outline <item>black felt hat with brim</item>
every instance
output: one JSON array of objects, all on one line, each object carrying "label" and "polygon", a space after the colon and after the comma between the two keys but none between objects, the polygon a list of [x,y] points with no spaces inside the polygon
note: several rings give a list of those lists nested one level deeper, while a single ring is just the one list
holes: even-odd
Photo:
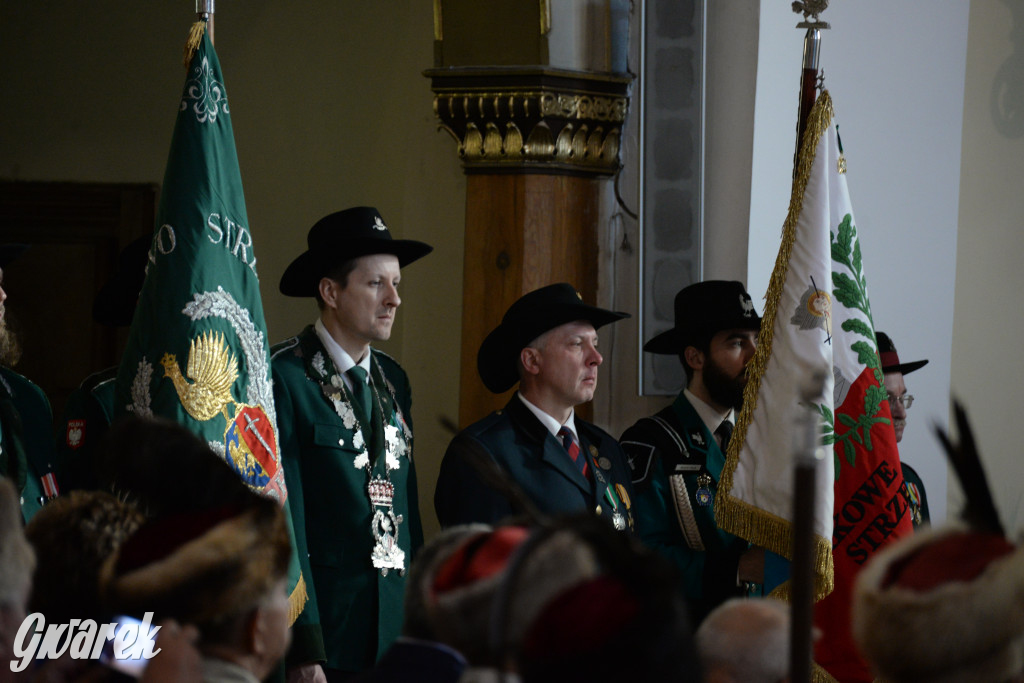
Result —
[{"label": "black felt hat with brim", "polygon": [[907,374],[921,368],[929,362],[927,359],[909,362],[901,362],[894,344],[889,336],[885,333],[880,331],[876,331],[876,336],[878,344],[878,350],[882,366],[883,373],[898,373]]},{"label": "black felt hat with brim", "polygon": [[371,207],[355,207],[331,214],[319,220],[310,230],[307,237],[308,249],[297,257],[288,267],[282,277],[279,288],[283,295],[298,297],[315,297],[321,279],[341,264],[358,257],[379,254],[392,254],[398,258],[400,267],[404,267],[431,252],[433,247],[425,243],[413,240],[393,239],[378,211]]},{"label": "black felt hat with brim", "polygon": [[30,246],[26,244],[8,243],[6,244],[0,244],[0,268],[4,268],[23,254]]},{"label": "black felt hat with brim", "polygon": [[630,316],[626,313],[611,311],[586,304],[573,286],[567,283],[557,283],[529,292],[512,304],[504,316],[500,325],[486,337],[478,352],[477,365],[480,376],[485,386],[494,393],[501,393],[513,387],[518,380],[517,360],[522,349],[542,334],[563,324],[578,321],[588,321],[595,329],[610,323]]},{"label": "black felt hat with brim", "polygon": [[761,321],[743,284],[737,281],[711,280],[687,286],[678,292],[674,301],[674,327],[655,336],[644,345],[643,350],[651,353],[678,355],[689,345],[700,345],[717,333],[724,330],[740,329],[759,330]]}]

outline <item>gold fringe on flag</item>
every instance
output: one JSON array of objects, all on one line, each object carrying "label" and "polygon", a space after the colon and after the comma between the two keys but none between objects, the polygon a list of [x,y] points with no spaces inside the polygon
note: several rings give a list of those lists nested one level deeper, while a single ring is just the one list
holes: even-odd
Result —
[{"label": "gold fringe on flag", "polygon": [[813,661],[812,664],[811,679],[812,683],[838,683],[837,680],[822,667]]},{"label": "gold fringe on flag", "polygon": [[192,59],[201,44],[203,36],[206,30],[207,22],[203,19],[192,24],[184,49],[184,58],[183,62],[186,69],[190,64]]},{"label": "gold fringe on flag", "polygon": [[[783,228],[781,245],[768,287],[757,348],[747,367],[748,381],[744,391],[744,400],[729,447],[719,486],[720,495],[715,505],[715,516],[719,526],[742,538],[784,557],[790,557],[792,542],[792,526],[790,521],[756,508],[732,496],[733,476],[738,465],[739,455],[755,410],[761,382],[772,352],[774,325],[788,271],[790,258],[796,238],[796,228],[819,141],[831,123],[835,112],[828,91],[823,91],[812,108],[802,139],[788,213]],[[832,592],[834,585],[831,540],[815,536],[814,552],[815,600],[819,600]],[[772,596],[788,601],[789,585],[788,580],[773,591]]]},{"label": "gold fringe on flag", "polygon": [[308,594],[303,575],[300,573],[297,583],[289,597],[289,609],[288,622],[290,627],[294,623],[303,610],[305,605],[308,600]]}]

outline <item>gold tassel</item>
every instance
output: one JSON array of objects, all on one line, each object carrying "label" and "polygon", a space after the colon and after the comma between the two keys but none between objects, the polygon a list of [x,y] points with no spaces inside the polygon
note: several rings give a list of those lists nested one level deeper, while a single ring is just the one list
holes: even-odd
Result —
[{"label": "gold tassel", "polygon": [[184,64],[187,68],[199,47],[206,29],[206,20],[201,20],[194,23],[191,27],[184,49]]},{"label": "gold tassel", "polygon": [[[747,367],[749,380],[745,388],[743,405],[729,447],[719,486],[719,498],[715,505],[715,517],[719,527],[784,557],[789,556],[792,539],[792,526],[790,522],[760,510],[730,495],[734,473],[738,465],[739,452],[755,410],[761,381],[765,372],[772,350],[774,324],[788,270],[791,253],[796,239],[796,228],[818,143],[833,119],[834,111],[829,91],[823,91],[811,110],[801,144],[788,214],[783,227],[781,245],[766,295],[766,301],[757,348]],[[815,583],[815,601],[831,593],[834,586],[831,540],[815,537],[814,559]],[[788,596],[788,581],[772,592],[776,597]]]},{"label": "gold tassel", "polygon": [[307,588],[302,574],[300,573],[297,583],[289,598],[289,613],[288,622],[290,627],[294,623],[303,610],[308,598]]},{"label": "gold tassel", "polygon": [[836,679],[830,675],[827,671],[815,662],[812,662],[812,668],[811,677],[812,683],[837,683]]}]

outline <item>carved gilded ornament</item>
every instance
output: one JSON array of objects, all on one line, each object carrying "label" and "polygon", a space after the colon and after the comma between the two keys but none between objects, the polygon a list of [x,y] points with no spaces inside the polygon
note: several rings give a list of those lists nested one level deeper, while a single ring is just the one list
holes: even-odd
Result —
[{"label": "carved gilded ornament", "polygon": [[458,144],[458,153],[467,172],[498,172],[565,173],[587,175],[609,175],[618,171],[621,129],[628,109],[628,91],[631,78],[624,74],[598,74],[539,67],[465,67],[428,70],[425,75],[432,79],[434,112],[442,128],[451,134]]},{"label": "carved gilded ornament", "polygon": [[550,163],[598,174],[610,174],[617,171],[621,129],[628,106],[628,98],[534,91],[536,92],[490,93],[486,92],[439,94],[434,98],[434,110],[444,128],[456,139],[460,156],[467,167]]}]

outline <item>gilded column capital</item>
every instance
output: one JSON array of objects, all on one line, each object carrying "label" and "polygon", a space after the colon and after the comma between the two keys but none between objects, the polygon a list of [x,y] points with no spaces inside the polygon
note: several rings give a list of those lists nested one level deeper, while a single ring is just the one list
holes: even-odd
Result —
[{"label": "gilded column capital", "polygon": [[604,74],[539,67],[453,67],[429,69],[423,74],[431,79],[434,96],[434,111],[442,127],[454,137],[466,172],[555,173],[578,175],[609,175],[618,171],[621,130],[627,113],[632,76],[625,74]]}]

